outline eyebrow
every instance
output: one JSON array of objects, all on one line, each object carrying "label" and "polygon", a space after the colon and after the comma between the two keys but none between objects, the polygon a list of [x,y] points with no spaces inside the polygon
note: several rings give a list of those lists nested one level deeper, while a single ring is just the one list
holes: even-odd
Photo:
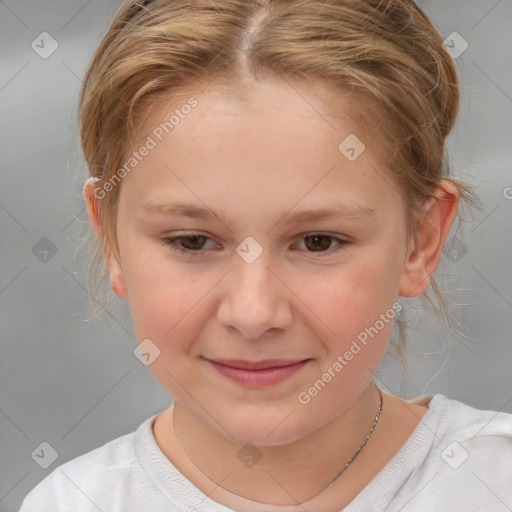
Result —
[{"label": "eyebrow", "polygon": [[[375,214],[375,210],[366,206],[355,204],[336,203],[333,206],[314,209],[295,211],[291,211],[283,214],[278,222],[284,221],[286,225],[314,221],[338,217],[351,218],[363,218]],[[230,218],[222,213],[216,213],[205,207],[190,203],[163,203],[147,202],[140,206],[144,210],[168,215],[183,216],[192,218],[205,219],[217,218],[226,225],[230,225],[234,223],[234,219]]]}]

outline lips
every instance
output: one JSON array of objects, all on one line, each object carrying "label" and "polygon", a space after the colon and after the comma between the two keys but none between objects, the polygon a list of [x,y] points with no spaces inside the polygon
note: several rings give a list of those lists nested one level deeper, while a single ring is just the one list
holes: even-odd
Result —
[{"label": "lips", "polygon": [[290,366],[301,362],[305,360],[281,360],[275,359],[252,362],[243,360],[225,359],[214,359],[216,360],[211,360],[212,362],[236,369],[249,370],[263,370],[272,368],[276,368]]},{"label": "lips", "polygon": [[274,359],[270,360],[252,361],[228,359],[220,359],[212,360],[206,359],[207,362],[221,375],[238,384],[248,388],[260,388],[275,385],[286,380],[302,369],[311,359],[302,360]]}]

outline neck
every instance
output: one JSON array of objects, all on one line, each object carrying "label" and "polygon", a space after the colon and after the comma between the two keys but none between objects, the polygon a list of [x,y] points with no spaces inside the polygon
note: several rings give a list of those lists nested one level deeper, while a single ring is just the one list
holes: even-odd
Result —
[{"label": "neck", "polygon": [[[167,434],[175,437],[175,448],[182,451],[182,467],[178,468],[194,483],[207,478],[229,492],[253,501],[277,505],[296,505],[310,500],[329,487],[329,483],[360,447],[374,424],[379,402],[379,391],[372,381],[348,408],[323,426],[294,442],[277,446],[245,446],[227,439],[212,429],[198,417],[178,403],[174,403],[173,418],[174,428]],[[364,452],[371,449],[371,438],[361,453],[350,465],[350,470],[339,477],[343,482],[343,487],[348,488],[363,480],[362,475],[368,466],[362,462]]]}]

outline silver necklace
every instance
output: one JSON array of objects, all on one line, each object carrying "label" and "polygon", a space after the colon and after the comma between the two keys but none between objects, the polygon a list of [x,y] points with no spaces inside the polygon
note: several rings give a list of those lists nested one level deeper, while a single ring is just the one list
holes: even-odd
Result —
[{"label": "silver necklace", "polygon": [[[383,406],[382,391],[378,388],[379,394],[379,403],[378,410],[371,428],[362,443],[341,469],[326,483],[318,493],[304,501],[305,502],[309,501],[318,495],[341,476],[357,457],[366,445],[373,433],[379,421]],[[175,424],[175,415],[173,412],[173,427],[175,436],[184,451],[192,463],[208,478],[218,485],[218,483],[214,480],[197,465],[184,446],[176,431]]]},{"label": "silver necklace", "polygon": [[322,488],[321,492],[330,485],[342,475],[346,470],[349,466],[356,458],[366,445],[376,427],[380,417],[382,410],[383,403],[382,393],[379,387],[379,407],[372,426],[363,442],[346,463],[337,473],[334,477],[330,479],[328,483]]}]

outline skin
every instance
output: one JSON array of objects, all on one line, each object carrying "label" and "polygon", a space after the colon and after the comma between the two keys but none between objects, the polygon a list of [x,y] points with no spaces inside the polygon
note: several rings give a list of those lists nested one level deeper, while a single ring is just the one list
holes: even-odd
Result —
[{"label": "skin", "polygon": [[[149,338],[161,352],[148,368],[173,397],[174,405],[159,415],[152,428],[158,445],[175,466],[211,499],[243,511],[273,510],[261,503],[287,505],[286,511],[304,510],[296,503],[307,502],[310,511],[338,510],[349,503],[395,455],[428,410],[385,392],[383,411],[377,428],[363,451],[344,474],[322,492],[322,488],[360,445],[374,421],[379,398],[373,377],[389,343],[393,322],[388,323],[305,405],[296,397],[310,388],[364,330],[392,308],[398,296],[411,297],[424,292],[441,258],[442,248],[457,212],[458,190],[451,182],[441,179],[433,193],[442,201],[428,202],[414,241],[405,238],[405,201],[377,148],[359,132],[348,113],[350,97],[338,97],[336,117],[321,98],[328,98],[327,91],[298,82],[295,88],[280,80],[249,84],[243,96],[213,87],[191,94],[199,103],[122,181],[118,207],[117,236],[119,251],[105,250],[112,288],[118,296],[129,299],[138,342]],[[205,359],[228,358],[255,361],[266,359],[309,359],[308,363],[287,380],[266,388],[252,389],[236,383],[217,372]],[[287,216],[299,210],[326,207],[336,202],[372,208],[371,216],[343,217],[287,224]],[[142,207],[146,204],[166,204],[180,201],[207,207],[227,221],[174,216]],[[135,149],[180,104],[173,101],[145,117]],[[184,229],[209,238],[177,241],[189,248],[203,248],[201,257],[174,252],[162,239],[183,235]],[[350,161],[337,149],[341,141],[354,132],[367,148],[355,161]],[[235,249],[250,235],[264,251],[250,264],[237,254]],[[90,218],[100,238],[102,230],[92,181],[84,188]],[[236,455],[247,442],[255,445],[262,459],[247,469]],[[319,242],[307,241],[305,235],[319,232],[333,237]],[[348,241],[339,246],[335,237]]]}]

